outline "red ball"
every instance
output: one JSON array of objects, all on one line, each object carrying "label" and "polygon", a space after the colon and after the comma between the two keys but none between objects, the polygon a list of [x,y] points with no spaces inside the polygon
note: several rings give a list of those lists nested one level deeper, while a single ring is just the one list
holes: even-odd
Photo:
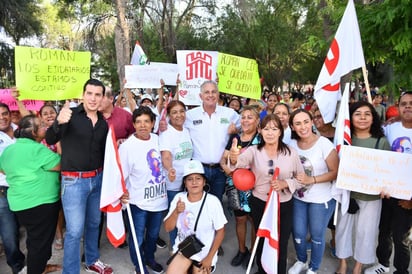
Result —
[{"label": "red ball", "polygon": [[386,111],[386,118],[387,120],[393,117],[395,117],[399,116],[398,107],[394,105],[390,106],[389,106]]},{"label": "red ball", "polygon": [[255,176],[253,172],[248,169],[244,168],[239,168],[234,171],[232,175],[233,183],[234,185],[238,190],[245,191],[251,190],[254,186],[255,182]]}]

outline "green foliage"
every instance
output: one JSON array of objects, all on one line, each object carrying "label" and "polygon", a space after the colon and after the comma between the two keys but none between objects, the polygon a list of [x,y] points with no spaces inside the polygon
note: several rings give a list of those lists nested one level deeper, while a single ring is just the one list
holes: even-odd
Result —
[{"label": "green foliage", "polygon": [[42,27],[38,19],[38,15],[40,14],[40,10],[39,1],[35,0],[2,0],[2,6],[0,9],[0,27],[3,27],[6,33],[11,37],[16,44],[20,43],[21,39],[30,37],[41,33]]}]

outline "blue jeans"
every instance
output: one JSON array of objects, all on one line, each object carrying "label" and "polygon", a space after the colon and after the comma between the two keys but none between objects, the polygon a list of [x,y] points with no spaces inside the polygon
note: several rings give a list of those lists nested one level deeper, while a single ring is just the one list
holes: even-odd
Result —
[{"label": "blue jeans", "polygon": [[[137,205],[130,204],[131,214],[134,224],[134,228],[136,235],[140,253],[142,260],[143,264],[147,263],[151,263],[155,260],[154,258],[154,254],[156,250],[156,242],[159,235],[160,228],[162,223],[163,215],[163,211],[155,212],[143,210],[136,206]],[[130,230],[129,237],[129,249],[131,260],[135,267],[136,271],[139,271],[139,266],[134,243],[131,231]]]},{"label": "blue jeans", "polygon": [[215,167],[211,168],[205,165],[203,165],[205,173],[205,176],[207,180],[207,183],[210,187],[210,191],[208,192],[214,195],[221,201],[222,201],[223,196],[225,189],[226,180],[226,176],[223,170],[219,167]]},{"label": "blue jeans", "polygon": [[[169,232],[170,243],[170,247],[173,248],[177,234],[177,230],[176,228]],[[176,195],[176,194],[180,192],[181,191],[171,191],[167,190],[168,201],[169,209],[170,207],[171,202]]]},{"label": "blue jeans", "polygon": [[24,266],[25,257],[23,253],[19,250],[19,230],[16,217],[14,213],[10,210],[7,198],[6,197],[7,187],[1,187],[4,192],[0,197],[0,235],[2,239],[5,251],[7,263],[12,269],[12,273],[18,273]]},{"label": "blue jeans", "polygon": [[325,234],[329,220],[333,213],[335,208],[336,201],[333,198],[326,203],[309,203],[294,199],[293,230],[294,244],[298,260],[301,262],[307,262],[307,242],[306,237],[308,233],[308,228],[311,239],[311,257],[309,265],[312,271],[317,271],[320,267],[325,247]]},{"label": "blue jeans", "polygon": [[100,200],[102,177],[102,172],[94,177],[88,178],[79,178],[62,176],[62,203],[66,221],[66,231],[64,243],[63,274],[76,274],[80,273],[80,244],[81,238],[84,234],[84,245],[85,261],[86,265],[92,265],[100,256],[98,247],[99,231],[99,226],[101,217],[100,206]]}]

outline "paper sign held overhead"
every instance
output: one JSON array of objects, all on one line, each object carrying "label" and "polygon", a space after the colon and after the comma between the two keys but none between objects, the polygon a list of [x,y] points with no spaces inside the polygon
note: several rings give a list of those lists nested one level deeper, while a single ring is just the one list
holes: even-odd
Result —
[{"label": "paper sign held overhead", "polygon": [[218,73],[219,81],[218,83],[219,91],[226,93],[248,98],[256,99],[260,99],[261,93],[261,86],[259,77],[258,66],[256,60],[246,58],[218,52]]},{"label": "paper sign held overhead", "polygon": [[90,68],[91,52],[80,52],[28,47],[16,46],[15,52],[16,85],[19,90],[21,99],[55,100],[59,100],[75,98],[81,98],[84,84],[90,77]]}]

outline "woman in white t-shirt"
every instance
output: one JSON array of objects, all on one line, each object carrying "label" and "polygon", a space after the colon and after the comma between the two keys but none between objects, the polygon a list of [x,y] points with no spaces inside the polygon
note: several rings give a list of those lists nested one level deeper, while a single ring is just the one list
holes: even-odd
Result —
[{"label": "woman in white t-shirt", "polygon": [[[121,160],[124,176],[128,193],[127,197],[121,197],[129,200],[131,213],[141,256],[145,266],[142,266],[145,274],[147,271],[146,266],[149,266],[155,273],[162,273],[163,269],[161,265],[155,261],[154,255],[156,248],[156,241],[158,237],[163,217],[163,211],[167,209],[167,204],[166,181],[162,171],[162,166],[158,141],[158,135],[151,133],[155,120],[155,116],[150,108],[146,106],[141,106],[133,112],[133,124],[136,132],[127,139],[119,148],[119,153]],[[136,250],[130,232],[129,237],[129,243],[130,255],[135,268],[136,273],[141,273],[136,254]]]},{"label": "woman in white t-shirt", "polygon": [[[297,255],[297,261],[288,272],[290,274],[297,274],[307,269],[307,274],[315,274],[320,267],[325,247],[325,234],[328,222],[335,208],[336,201],[332,197],[332,186],[337,174],[339,159],[333,144],[327,138],[316,135],[313,131],[313,119],[311,115],[307,110],[302,109],[298,109],[291,114],[289,124],[292,130],[292,139],[290,146],[297,150],[306,173],[296,175],[299,182],[306,186],[295,191],[294,198],[293,235],[295,248]],[[307,262],[307,246],[309,243],[311,247],[311,257],[309,262]],[[309,231],[310,237],[310,243],[305,240]]]},{"label": "woman in white t-shirt", "polygon": [[[178,232],[172,251],[177,252],[179,243],[183,241],[188,236],[194,234],[204,245],[201,251],[193,255],[189,259],[180,253],[176,253],[170,263],[168,268],[167,273],[172,274],[186,274],[192,266],[192,273],[211,273],[215,270],[217,259],[217,251],[223,240],[225,232],[225,225],[227,221],[221,204],[217,197],[211,194],[206,194],[204,187],[206,183],[203,166],[199,160],[192,160],[184,165],[183,181],[186,191],[177,194],[172,201],[167,215],[164,221],[166,231],[170,231],[176,228]],[[199,215],[199,219],[195,231],[195,222]],[[203,209],[201,206],[204,199],[205,199]]]},{"label": "woman in white t-shirt", "polygon": [[[189,133],[187,129],[183,127],[186,119],[186,108],[184,103],[178,100],[169,101],[166,111],[169,118],[169,125],[166,131],[161,132],[159,136],[159,144],[163,168],[167,175],[166,182],[168,202],[170,204],[176,194],[182,191],[183,168],[186,163],[189,162],[192,157],[193,152],[193,148]],[[178,231],[175,229],[169,233],[170,239],[170,246],[174,246],[175,239]]]}]

